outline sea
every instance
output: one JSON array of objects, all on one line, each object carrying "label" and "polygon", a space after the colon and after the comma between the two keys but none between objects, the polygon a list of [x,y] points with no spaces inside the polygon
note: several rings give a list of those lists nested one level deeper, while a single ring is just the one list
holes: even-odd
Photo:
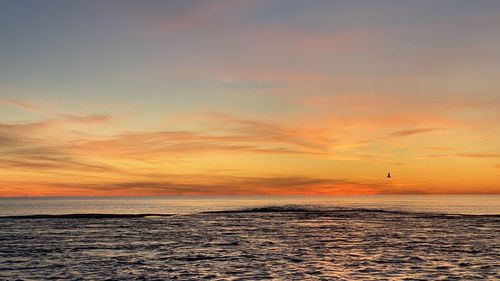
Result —
[{"label": "sea", "polygon": [[500,196],[419,196],[387,195],[383,196],[184,196],[162,197],[48,197],[0,198],[0,280],[500,280]]}]

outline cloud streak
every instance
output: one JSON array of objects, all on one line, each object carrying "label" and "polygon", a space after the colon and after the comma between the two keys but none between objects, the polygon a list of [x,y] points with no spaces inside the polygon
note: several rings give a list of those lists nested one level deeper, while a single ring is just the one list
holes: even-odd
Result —
[{"label": "cloud streak", "polygon": [[131,195],[135,194],[146,195],[264,195],[295,194],[299,195],[328,194],[370,194],[379,193],[380,189],[375,184],[358,182],[341,179],[324,179],[298,176],[294,177],[240,177],[228,176],[208,177],[205,175],[193,175],[178,177],[180,176],[170,175],[170,180],[142,180],[95,183],[45,183],[45,188],[49,194],[55,190],[59,190],[60,194],[66,190],[73,195],[77,194],[86,195],[89,191],[93,194],[108,195]]},{"label": "cloud streak", "polygon": [[458,157],[476,159],[485,159],[485,160],[489,159],[493,159],[500,158],[500,153],[459,153],[455,154],[437,154],[429,155],[427,156],[433,158],[452,157]]},{"label": "cloud streak", "polygon": [[94,124],[108,122],[112,120],[112,116],[106,115],[96,114],[98,115],[79,116],[67,115],[62,115],[55,118],[48,119],[40,121],[28,121],[18,122],[4,123],[0,123],[0,134],[3,130],[4,133],[33,133],[41,130],[45,130],[56,127],[60,126],[84,124]]},{"label": "cloud streak", "polygon": [[390,133],[385,137],[389,138],[400,137],[405,137],[414,135],[419,134],[430,132],[438,130],[438,128],[417,128],[415,129],[408,129],[397,131]]},{"label": "cloud streak", "polygon": [[62,171],[69,170],[82,173],[91,172],[116,172],[116,169],[108,165],[103,164],[88,158],[93,158],[90,154],[75,154],[65,149],[63,144],[67,141],[63,139],[57,140],[52,137],[43,135],[50,130],[56,130],[55,134],[59,133],[59,130],[67,126],[108,122],[111,117],[104,115],[74,116],[68,115],[40,121],[9,123],[0,123],[0,166],[4,169],[8,170],[41,172],[49,170],[53,171],[57,170]]},{"label": "cloud streak", "polygon": [[500,153],[461,153],[463,154],[458,154],[458,156],[469,158],[477,158],[481,159],[494,158],[500,158]]},{"label": "cloud streak", "polygon": [[26,110],[32,112],[37,112],[40,110],[39,107],[30,102],[22,100],[17,99],[3,98],[5,99],[0,99],[0,103],[2,103],[11,106],[21,109]]},{"label": "cloud streak", "polygon": [[82,153],[88,151],[108,155],[120,155],[124,157],[144,156],[153,157],[169,154],[176,154],[210,152],[256,153],[271,154],[292,154],[315,155],[327,154],[329,148],[334,142],[327,132],[317,129],[284,126],[274,123],[240,118],[225,114],[210,114],[204,116],[204,127],[196,131],[164,131],[142,132],[130,132],[114,135],[104,139],[88,140],[83,140],[68,146],[68,149]]}]

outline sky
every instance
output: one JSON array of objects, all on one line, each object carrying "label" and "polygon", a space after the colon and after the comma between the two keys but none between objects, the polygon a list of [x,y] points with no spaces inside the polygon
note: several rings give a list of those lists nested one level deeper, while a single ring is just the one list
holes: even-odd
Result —
[{"label": "sky", "polygon": [[454,194],[500,194],[500,1],[488,0],[349,1],[295,0],[176,1],[48,0],[0,0],[0,196],[31,196],[249,195]]}]

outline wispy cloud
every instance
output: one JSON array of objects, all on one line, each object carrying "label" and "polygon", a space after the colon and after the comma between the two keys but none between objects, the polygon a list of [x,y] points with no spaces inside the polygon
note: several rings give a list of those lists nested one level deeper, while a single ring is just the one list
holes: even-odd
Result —
[{"label": "wispy cloud", "polygon": [[441,146],[434,146],[432,147],[428,147],[425,149],[429,150],[440,151],[445,151],[457,149],[455,147]]},{"label": "wispy cloud", "polygon": [[427,157],[435,158],[450,157],[459,157],[477,159],[491,159],[500,158],[500,153],[458,153],[456,154],[438,154],[428,155]]},{"label": "wispy cloud", "polygon": [[430,132],[438,130],[440,128],[417,128],[415,129],[407,129],[393,132],[388,134],[386,137],[390,138],[397,137],[403,137]]},{"label": "wispy cloud", "polygon": [[16,99],[4,98],[2,99],[0,99],[0,103],[2,103],[11,106],[21,109],[26,110],[32,112],[37,112],[40,110],[39,107],[32,103],[28,101]]},{"label": "wispy cloud", "polygon": [[63,123],[65,122],[70,123],[93,124],[98,123],[102,123],[112,121],[113,117],[109,115],[100,114],[96,114],[94,115],[83,116],[65,115],[60,115],[59,119],[56,119],[55,121]]},{"label": "wispy cloud", "polygon": [[467,101],[456,103],[453,104],[459,109],[484,108],[493,108],[500,107],[500,99],[489,99],[487,100],[483,100]]},{"label": "wispy cloud", "polygon": [[432,155],[428,155],[425,157],[432,158],[441,158],[450,156],[450,154],[430,154]]},{"label": "wispy cloud", "polygon": [[116,171],[116,169],[92,159],[92,156],[88,154],[75,154],[67,150],[63,145],[66,141],[64,139],[56,140],[52,137],[43,136],[47,130],[56,130],[55,134],[61,133],[57,129],[64,129],[64,126],[71,126],[77,124],[90,124],[106,122],[111,118],[106,115],[90,115],[88,116],[60,116],[56,118],[38,121],[32,121],[12,123],[0,123],[0,166],[4,169],[23,171],[34,171],[36,172],[50,170],[70,170],[83,173],[88,172],[106,172]]},{"label": "wispy cloud", "polygon": [[176,155],[190,153],[218,153],[222,152],[272,154],[292,154],[319,155],[328,153],[328,148],[334,144],[334,140],[330,137],[328,132],[320,128],[298,127],[292,127],[272,122],[241,118],[231,115],[216,113],[201,116],[197,121],[201,121],[201,126],[198,130],[186,131],[158,131],[140,132],[140,131],[121,133],[104,138],[84,139],[68,145],[68,149],[82,153],[88,152],[104,155],[112,155],[126,157],[142,157],[146,156],[154,158],[169,155]]},{"label": "wispy cloud", "polygon": [[469,158],[500,158],[500,153],[461,153],[463,154],[458,154],[458,156]]},{"label": "wispy cloud", "polygon": [[84,195],[89,193],[103,195],[131,195],[135,194],[146,195],[254,195],[279,194],[297,194],[308,195],[317,194],[369,194],[380,193],[380,189],[376,184],[337,179],[326,179],[296,176],[292,177],[246,177],[224,176],[211,177],[204,175],[198,175],[180,176],[170,175],[170,179],[158,180],[147,179],[143,180],[121,181],[93,183],[45,183],[44,189],[49,193],[56,191],[60,194]]},{"label": "wispy cloud", "polygon": [[246,119],[232,115],[216,113],[206,115],[206,117],[218,122],[214,125],[210,125],[212,129],[248,137],[256,142],[260,140],[270,142],[274,141],[291,144],[301,147],[318,151],[319,152],[325,152],[334,141],[329,132],[322,126],[312,127],[294,127],[283,125],[267,120],[262,121],[253,119]]},{"label": "wispy cloud", "polygon": [[126,17],[125,20],[135,22],[144,26],[153,31],[171,31],[181,31],[188,32],[193,29],[202,28],[215,25],[225,19],[228,14],[238,14],[261,4],[264,2],[256,1],[198,1],[186,0],[184,1],[167,1],[143,3],[134,3],[133,1],[120,6],[121,13]]},{"label": "wispy cloud", "polygon": [[108,115],[92,115],[84,116],[64,115],[56,117],[39,121],[27,121],[4,123],[0,123],[0,134],[1,132],[32,133],[40,130],[44,130],[55,127],[60,126],[75,124],[90,124],[103,123],[112,120],[112,117]]},{"label": "wispy cloud", "polygon": [[63,150],[53,147],[38,147],[30,147],[16,148],[2,151],[2,155],[0,158],[0,166],[9,169],[18,169],[22,171],[31,170],[35,171],[52,170],[71,170],[79,172],[117,172],[117,169],[105,164],[99,163],[94,160],[86,159],[80,155],[73,155],[69,154]]}]

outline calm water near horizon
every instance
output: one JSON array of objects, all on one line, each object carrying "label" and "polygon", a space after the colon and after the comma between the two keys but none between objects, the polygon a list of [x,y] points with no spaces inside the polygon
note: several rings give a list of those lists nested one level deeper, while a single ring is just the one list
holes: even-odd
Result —
[{"label": "calm water near horizon", "polygon": [[0,198],[0,216],[51,214],[97,213],[108,214],[137,214],[146,213],[169,214],[185,214],[209,211],[236,210],[247,208],[274,206],[307,206],[327,208],[347,208],[376,209],[415,212],[425,212],[449,214],[500,214],[500,196],[458,195],[453,196],[443,195],[380,195],[378,196],[178,196],[164,197],[160,196],[152,197],[34,197]]}]

